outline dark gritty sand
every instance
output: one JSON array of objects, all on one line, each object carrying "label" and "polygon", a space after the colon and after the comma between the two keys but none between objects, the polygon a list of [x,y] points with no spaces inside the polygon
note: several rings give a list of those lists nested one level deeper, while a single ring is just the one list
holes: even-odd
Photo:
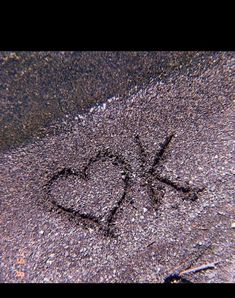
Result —
[{"label": "dark gritty sand", "polygon": [[196,63],[199,70],[211,53],[209,52],[166,52],[162,51],[156,52],[106,52],[102,51],[94,52],[58,52],[54,51],[48,52],[0,52],[0,150],[7,150],[31,142],[36,139],[56,133],[61,130],[61,125],[67,118],[88,110],[92,105],[102,102],[111,97],[119,95],[126,98],[129,96],[129,91],[134,88],[134,92],[148,83],[150,79],[161,80],[168,77],[174,70],[183,71]]},{"label": "dark gritty sand", "polygon": [[0,209],[0,249],[1,265],[0,278],[2,282],[161,282],[172,273],[208,263],[220,261],[215,268],[188,275],[190,282],[235,282],[234,263],[234,230],[231,226],[235,220],[232,154],[234,142],[233,130],[234,68],[234,53],[214,53],[205,68],[198,70],[197,66],[183,73],[174,73],[163,82],[153,82],[129,97],[113,98],[89,113],[68,121],[69,132],[59,134],[0,155],[1,190]]}]

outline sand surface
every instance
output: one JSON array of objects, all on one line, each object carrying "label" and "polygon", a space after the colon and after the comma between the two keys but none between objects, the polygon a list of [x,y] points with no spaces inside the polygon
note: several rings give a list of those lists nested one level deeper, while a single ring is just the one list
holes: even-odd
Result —
[{"label": "sand surface", "polygon": [[235,250],[233,221],[235,223],[234,188],[234,170],[232,160],[234,140],[234,53],[214,53],[203,69],[196,67],[182,73],[174,73],[164,81],[152,81],[143,89],[128,97],[113,97],[87,114],[68,119],[68,131],[0,154],[0,282],[162,282],[170,274],[208,263],[220,262],[212,269],[186,275],[191,282],[235,282]]}]

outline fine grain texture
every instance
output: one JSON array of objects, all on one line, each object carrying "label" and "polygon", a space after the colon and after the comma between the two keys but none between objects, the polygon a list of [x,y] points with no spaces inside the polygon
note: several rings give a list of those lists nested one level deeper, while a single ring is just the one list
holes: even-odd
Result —
[{"label": "fine grain texture", "polygon": [[214,268],[187,274],[187,280],[194,282],[235,282],[234,261],[234,230],[230,227],[234,219],[234,191],[232,157],[234,141],[233,129],[234,71],[234,53],[213,53],[200,71],[197,66],[181,73],[173,73],[163,81],[153,81],[130,96],[113,97],[84,115],[68,119],[66,131],[54,136],[49,136],[14,150],[2,152],[0,156],[1,189],[0,206],[0,246],[1,278],[3,282],[163,282],[172,274],[208,263],[218,264]]}]

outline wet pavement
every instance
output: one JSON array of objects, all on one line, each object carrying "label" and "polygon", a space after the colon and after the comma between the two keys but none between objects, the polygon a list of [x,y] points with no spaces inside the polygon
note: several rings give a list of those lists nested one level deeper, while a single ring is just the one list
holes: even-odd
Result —
[{"label": "wet pavement", "polygon": [[187,269],[209,263],[216,263],[216,268],[189,274],[185,277],[192,282],[234,282],[234,227],[234,192],[232,156],[234,141],[233,132],[234,102],[234,53],[208,53],[207,58],[182,70],[173,71],[162,79],[152,80],[136,89],[128,90],[128,94],[113,97],[84,114],[80,113],[68,117],[65,124],[66,129],[54,135],[50,133],[46,137],[12,150],[5,150],[0,156],[1,190],[0,213],[0,246],[1,268],[0,278],[2,282],[163,282],[169,276]]}]

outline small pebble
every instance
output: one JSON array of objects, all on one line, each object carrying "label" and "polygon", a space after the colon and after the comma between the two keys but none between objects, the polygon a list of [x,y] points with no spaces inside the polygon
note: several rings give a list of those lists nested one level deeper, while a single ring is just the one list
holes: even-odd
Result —
[{"label": "small pebble", "polygon": [[69,252],[67,250],[65,253],[65,257],[68,257],[69,256]]},{"label": "small pebble", "polygon": [[235,222],[234,222],[232,223],[231,224],[231,228],[235,228]]}]

